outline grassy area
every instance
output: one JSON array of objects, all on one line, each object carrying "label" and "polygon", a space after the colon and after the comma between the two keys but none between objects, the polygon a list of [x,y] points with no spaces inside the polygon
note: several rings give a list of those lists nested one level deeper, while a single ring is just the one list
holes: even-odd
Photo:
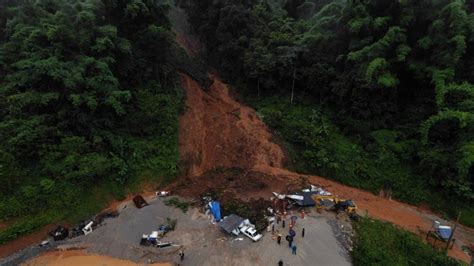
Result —
[{"label": "grassy area", "polygon": [[47,212],[31,216],[23,217],[15,222],[15,223],[4,230],[0,231],[0,244],[3,244],[20,236],[24,234],[32,232],[41,227],[53,222],[60,220],[63,217],[57,213],[59,212],[53,211],[49,211]]},{"label": "grassy area", "polygon": [[448,257],[443,253],[436,250],[424,243],[415,235],[407,231],[400,229],[389,223],[365,218],[363,218],[355,224],[356,236],[352,256],[354,265],[410,265],[441,265],[445,266],[452,265],[461,265],[460,263]]},{"label": "grassy area", "polygon": [[474,207],[465,206],[469,204],[453,204],[453,201],[435,191],[429,185],[428,178],[420,175],[413,165],[412,157],[417,148],[416,140],[403,137],[403,132],[392,130],[382,130],[372,131],[363,143],[358,139],[346,136],[332,121],[328,113],[312,105],[297,103],[292,105],[287,101],[282,101],[280,97],[270,97],[258,100],[252,99],[248,100],[266,124],[272,128],[275,134],[283,143],[291,158],[290,168],[298,172],[316,174],[328,177],[345,184],[378,193],[382,189],[390,189],[394,198],[413,204],[427,203],[433,208],[441,212],[447,217],[456,217],[459,211],[462,211],[461,222],[469,226],[474,226]]},{"label": "grassy area", "polygon": [[190,204],[189,202],[183,201],[176,197],[172,197],[172,198],[165,200],[164,202],[166,206],[173,206],[180,209],[185,213],[188,211]]}]

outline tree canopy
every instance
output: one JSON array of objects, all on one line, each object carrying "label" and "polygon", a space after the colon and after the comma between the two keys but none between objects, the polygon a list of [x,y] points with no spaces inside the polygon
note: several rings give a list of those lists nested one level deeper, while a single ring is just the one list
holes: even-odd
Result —
[{"label": "tree canopy", "polygon": [[0,194],[7,196],[0,199],[0,219],[33,213],[56,206],[72,206],[80,200],[91,184],[99,184],[105,182],[125,183],[141,172],[148,170],[160,176],[171,177],[177,174],[177,119],[182,93],[176,89],[176,70],[171,59],[175,48],[174,40],[166,14],[168,6],[152,0],[118,0],[44,1],[12,1],[0,9],[0,134]]},{"label": "tree canopy", "polygon": [[[370,153],[374,145],[394,160],[411,169],[412,179],[417,179],[449,198],[461,198],[471,203],[474,198],[474,175],[472,143],[474,139],[473,122],[474,78],[473,74],[474,28],[473,4],[462,0],[390,1],[383,0],[363,1],[282,1],[234,1],[183,1],[192,23],[205,44],[208,61],[224,72],[224,77],[233,83],[240,84],[241,92],[250,97],[266,97],[270,95],[288,95],[294,85],[298,102],[326,112],[345,135],[361,145]],[[407,147],[391,151],[378,145],[374,136],[391,136],[392,147]],[[308,144],[302,145],[288,135],[286,140],[307,151]],[[323,166],[314,166],[310,172],[320,172]],[[314,154],[319,154],[321,148],[314,148]]]}]

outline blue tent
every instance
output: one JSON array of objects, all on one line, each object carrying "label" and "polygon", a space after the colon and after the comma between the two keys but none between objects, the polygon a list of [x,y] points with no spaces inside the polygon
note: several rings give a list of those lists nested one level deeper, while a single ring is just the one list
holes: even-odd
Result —
[{"label": "blue tent", "polygon": [[446,241],[451,237],[452,231],[451,227],[447,226],[441,226],[437,229],[436,233],[445,241]]},{"label": "blue tent", "polygon": [[220,203],[216,201],[213,201],[209,203],[210,207],[210,210],[212,214],[217,222],[221,220],[221,214],[220,207]]}]

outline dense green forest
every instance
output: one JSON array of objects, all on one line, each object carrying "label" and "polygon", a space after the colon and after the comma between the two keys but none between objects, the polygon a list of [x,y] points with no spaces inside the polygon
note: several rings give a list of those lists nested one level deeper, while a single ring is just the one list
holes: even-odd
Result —
[{"label": "dense green forest", "polygon": [[[462,211],[461,222],[474,227],[474,1],[450,0],[311,0],[182,0],[176,2],[187,11],[190,24],[204,46],[199,55],[218,71],[258,113],[265,123],[271,127],[290,155],[289,167],[299,172],[317,174],[377,193],[381,190],[392,191],[395,198],[414,204],[425,203],[451,217]],[[191,59],[176,45],[167,14],[169,7],[168,1],[140,0],[7,0],[0,2],[0,152],[0,221],[9,225],[0,231],[0,244],[52,222],[63,220],[78,221],[99,210],[107,200],[121,197],[141,181],[168,182],[179,173],[178,116],[183,107],[183,91],[179,88],[177,72],[182,70],[197,79],[206,79],[199,59]],[[387,263],[396,259],[400,264],[417,264],[447,265],[455,263],[420,242],[412,235],[387,224],[364,218],[356,226],[357,237],[353,257],[355,264]]]},{"label": "dense green forest", "polygon": [[170,60],[178,53],[166,14],[168,6],[152,1],[79,0],[27,1],[1,2],[0,11],[0,149],[0,220],[14,219],[18,222],[0,235],[0,243],[47,223],[61,219],[81,219],[103,207],[104,201],[122,195],[126,187],[141,179],[160,178],[170,179],[176,176],[179,157],[177,145],[178,117],[182,101],[182,92],[178,87],[175,63]]},{"label": "dense green forest", "polygon": [[345,183],[374,191],[391,190],[396,198],[415,204],[428,203],[434,208],[452,216],[463,209],[462,222],[474,226],[474,220],[474,38],[474,3],[460,0],[434,0],[306,1],[302,0],[274,1],[242,0],[238,1],[181,1],[187,11],[195,31],[205,45],[203,55],[258,111],[266,123],[270,125],[286,144],[293,158],[292,167],[298,171],[323,175]]}]

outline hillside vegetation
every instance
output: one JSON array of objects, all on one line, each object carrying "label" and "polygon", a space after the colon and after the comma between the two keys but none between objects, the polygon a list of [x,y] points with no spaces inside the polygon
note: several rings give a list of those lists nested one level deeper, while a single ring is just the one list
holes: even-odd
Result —
[{"label": "hillside vegetation", "polygon": [[178,116],[182,101],[182,93],[177,87],[176,67],[170,62],[177,50],[166,14],[168,7],[153,1],[98,1],[90,0],[30,1],[3,1],[0,8],[0,156],[0,220],[13,219],[17,223],[0,233],[0,244],[44,224],[63,219],[82,219],[102,208],[105,201],[125,195],[126,189],[142,179],[172,178],[177,174],[178,152]]},{"label": "hillside vegetation", "polygon": [[395,198],[414,204],[427,203],[432,207],[453,217],[462,209],[462,222],[474,227],[474,126],[474,22],[474,3],[457,0],[387,1],[383,0],[365,1],[256,1],[214,1],[182,1],[189,15],[191,23],[205,45],[204,55],[262,115],[264,120],[279,134],[293,155],[293,168],[302,172],[320,174],[344,183],[378,192],[382,190],[392,191]]},{"label": "hillside vegetation", "polygon": [[[0,223],[0,245],[47,224],[65,220],[73,223],[101,210],[109,200],[123,198],[125,194],[138,189],[141,181],[151,185],[171,181],[179,173],[178,118],[185,106],[177,72],[184,72],[205,87],[211,83],[207,75],[208,63],[255,109],[262,120],[271,127],[290,155],[288,167],[299,172],[317,174],[376,193],[384,190],[403,202],[427,205],[451,218],[462,210],[461,222],[472,227],[474,221],[474,2],[459,0],[311,0],[184,0],[176,1],[187,13],[194,32],[202,42],[202,53],[191,59],[176,43],[168,17],[171,1],[138,0],[5,0],[0,3]],[[385,223],[363,218],[356,226],[357,236],[353,256],[355,265],[453,265],[457,263],[422,243],[412,234]]]},{"label": "hillside vegetation", "polygon": [[454,260],[446,256],[439,251],[435,250],[430,246],[420,241],[416,236],[409,232],[398,228],[391,224],[367,218],[364,218],[356,224],[356,228],[357,236],[355,240],[355,247],[352,253],[353,265],[370,265],[442,265],[446,266],[451,265],[462,265]]}]

